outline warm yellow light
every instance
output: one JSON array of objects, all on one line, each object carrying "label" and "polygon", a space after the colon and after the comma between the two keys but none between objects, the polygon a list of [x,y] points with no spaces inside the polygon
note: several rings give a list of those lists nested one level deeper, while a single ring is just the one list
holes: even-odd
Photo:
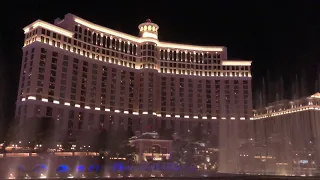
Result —
[{"label": "warm yellow light", "polygon": [[[140,43],[145,41],[145,39],[141,39],[141,38],[130,35],[114,30],[98,25],[95,24],[85,20],[75,16],[74,21],[85,26],[89,28],[97,30],[102,32],[132,41]],[[186,50],[203,51],[223,51],[223,47],[204,46],[200,46],[188,45],[171,43],[163,42],[159,42],[158,46],[167,48],[180,49]],[[146,26],[143,26],[145,32],[148,28],[149,27],[145,25]]]},{"label": "warm yellow light", "polygon": [[316,93],[316,94],[311,95],[311,98],[320,98],[320,93]]},{"label": "warm yellow light", "polygon": [[165,48],[180,49],[186,50],[203,51],[223,51],[223,47],[204,46],[187,45],[183,44],[179,44],[163,42],[159,42],[158,46],[161,47]]},{"label": "warm yellow light", "polygon": [[[178,115],[174,115],[166,114],[165,117],[170,118],[173,116],[173,117],[178,118],[183,118],[181,117],[188,119],[188,118],[199,119],[199,117],[197,116],[192,116],[186,115],[182,116]],[[35,100],[37,99],[33,96],[29,96],[28,99],[24,99],[27,100]],[[161,114],[156,114],[158,113],[154,112],[151,114],[158,117],[162,117]],[[71,106],[72,105],[68,102],[66,102],[63,105],[67,106]],[[52,102],[55,104],[60,104],[59,101],[55,100]],[[149,113],[148,112],[144,112],[140,114],[143,115],[149,115]],[[90,106],[86,106],[83,108],[89,110],[91,109]],[[114,110],[115,113],[123,113],[119,110]],[[79,108],[80,108],[80,106],[79,104],[75,104],[74,107]],[[100,111],[101,111],[101,108],[97,107],[96,106],[95,110]],[[139,112],[134,112],[131,114],[135,115],[139,115]],[[124,114],[129,114],[129,111],[123,111]],[[208,119],[208,117],[204,116],[203,115],[202,119]],[[42,98],[42,102],[49,103],[47,100],[44,100],[44,102]],[[110,112],[110,109],[106,108],[105,111]],[[217,119],[216,117],[212,117],[211,119]],[[223,117],[221,119],[225,120],[227,118]],[[250,118],[250,120],[255,120],[252,118]],[[231,119],[234,119],[234,117],[231,117]],[[319,109],[316,110],[320,110],[320,107]],[[304,108],[307,109],[309,108]],[[312,108],[315,109],[317,108]],[[241,117],[240,119],[242,119]]]},{"label": "warm yellow light", "polygon": [[256,120],[268,118],[273,117],[289,114],[303,111],[314,110],[320,110],[320,106],[318,105],[308,105],[306,106],[296,107],[289,109],[283,110],[276,112],[267,113],[263,114],[255,114],[253,118],[250,118],[250,120]]},{"label": "warm yellow light", "polygon": [[60,34],[64,35],[68,37],[72,37],[74,33],[70,31],[64,29],[51,24],[43,21],[42,20],[38,20],[33,23],[22,29],[25,31],[26,34],[30,29],[30,27],[36,28],[38,27],[42,27],[44,28]]},{"label": "warm yellow light", "polygon": [[139,115],[139,112],[133,112],[133,115]]},{"label": "warm yellow light", "polygon": [[158,38],[157,34],[152,33],[148,32],[143,32],[142,37],[145,38],[151,38],[158,39]]},{"label": "warm yellow light", "polygon": [[222,60],[222,65],[229,66],[251,66],[252,61],[236,61],[224,60],[223,62]]},{"label": "warm yellow light", "polygon": [[77,17],[75,17],[74,21],[85,26],[89,28],[97,30],[102,32],[105,33],[116,36],[127,39],[128,40],[138,42],[139,40],[139,38],[134,36],[123,33],[118,31],[103,27],[104,26],[97,25],[90,22]]},{"label": "warm yellow light", "polygon": [[36,97],[32,96],[30,96],[29,95],[28,100],[36,100]]}]

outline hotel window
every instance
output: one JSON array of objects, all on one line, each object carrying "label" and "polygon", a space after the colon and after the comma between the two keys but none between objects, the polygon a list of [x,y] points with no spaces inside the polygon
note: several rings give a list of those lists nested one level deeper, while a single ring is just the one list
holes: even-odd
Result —
[{"label": "hotel window", "polygon": [[46,116],[47,116],[51,117],[52,115],[52,107],[47,107],[46,110]]}]

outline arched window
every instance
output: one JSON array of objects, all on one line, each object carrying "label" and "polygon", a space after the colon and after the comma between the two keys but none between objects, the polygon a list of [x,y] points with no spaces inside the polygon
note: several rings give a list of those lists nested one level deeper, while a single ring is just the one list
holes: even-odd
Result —
[{"label": "arched window", "polygon": [[100,34],[97,34],[97,45],[99,45],[100,47],[101,38]]},{"label": "arched window", "polygon": [[103,36],[103,41],[102,39],[103,43],[102,41],[103,44],[103,47],[106,47],[106,36]]},{"label": "arched window", "polygon": [[197,63],[199,63],[199,58],[198,53],[196,53],[195,58]]},{"label": "arched window", "polygon": [[111,46],[111,41],[110,37],[107,37],[107,48],[110,48]]},{"label": "arched window", "polygon": [[112,48],[115,49],[116,47],[116,40],[114,39],[112,39]]},{"label": "arched window", "polygon": [[161,149],[159,145],[153,145],[152,148],[152,153],[159,153],[160,154],[161,153]]},{"label": "arched window", "polygon": [[125,47],[124,52],[127,53],[128,53],[128,50],[129,44],[124,43],[126,44],[124,45]]},{"label": "arched window", "polygon": [[116,45],[115,49],[118,50],[119,50],[120,46],[120,44],[119,40],[116,40]]},{"label": "arched window", "polygon": [[163,59],[163,50],[161,50],[160,53],[160,59]]},{"label": "arched window", "polygon": [[129,44],[129,48],[130,54],[133,54],[133,45],[131,44]]},{"label": "arched window", "polygon": [[136,45],[133,45],[133,55],[137,54],[136,53]]},{"label": "arched window", "polygon": [[93,33],[93,44],[96,44],[96,39],[97,41],[96,34],[96,33]]},{"label": "arched window", "polygon": [[125,52],[125,42],[123,40],[121,43],[121,49],[119,50],[123,50],[121,51]]}]

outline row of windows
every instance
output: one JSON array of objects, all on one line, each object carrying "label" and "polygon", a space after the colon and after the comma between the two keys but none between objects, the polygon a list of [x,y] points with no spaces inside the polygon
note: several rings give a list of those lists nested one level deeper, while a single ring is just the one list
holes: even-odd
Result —
[{"label": "row of windows", "polygon": [[31,78],[33,66],[34,54],[35,50],[33,47],[31,51],[30,61],[28,61],[28,51],[24,53],[23,58],[22,66],[21,68],[20,85],[20,92],[22,89],[26,89],[26,92],[29,92],[30,88],[29,88],[31,84]]},{"label": "row of windows", "polygon": [[[180,52],[176,53],[176,51],[170,52],[164,50],[160,50],[165,57],[168,53],[168,57],[175,57],[179,58],[181,56],[187,58],[189,55],[189,60],[186,60],[187,63],[177,63],[176,61],[170,62],[172,61],[166,62],[160,62],[160,69],[163,73],[167,73],[164,67],[173,68],[180,68],[206,70],[224,70],[245,71],[249,71],[249,66],[220,66],[220,60],[218,59],[201,60],[197,61],[197,57],[206,57],[207,54],[202,55],[201,53],[195,53],[197,54],[189,53],[185,55],[185,52]],[[61,38],[61,36],[55,33],[52,33],[48,30],[42,29],[42,33],[45,35],[52,35],[52,37],[56,37],[58,41],[52,40],[52,42],[49,38],[41,37],[41,41],[44,42],[53,44],[55,46],[64,46],[63,49],[67,49],[74,52],[81,53],[84,55],[99,59],[105,60],[107,57],[105,56],[110,56],[134,62],[136,62],[136,57],[132,56],[128,56],[121,54],[117,54],[117,51],[112,51],[101,48],[98,46],[90,46],[89,44],[83,43],[83,46],[81,46],[81,43],[74,40],[73,41],[75,45],[90,51],[89,52],[71,46],[72,40],[73,39],[66,37]],[[142,51],[142,56],[149,56],[152,58],[147,57],[141,58],[141,61],[147,63],[149,62],[156,63],[155,55],[156,57],[156,52],[150,51]],[[155,69],[159,66],[150,64],[150,65],[147,64],[139,68],[151,68],[148,66],[154,66]],[[150,45],[141,45],[146,46],[145,48],[153,50],[154,46]],[[35,30],[29,33],[34,34]],[[59,41],[63,39],[64,43]],[[201,64],[193,64],[193,62]],[[194,55],[195,60],[192,60]],[[217,58],[219,54],[217,54]]]},{"label": "row of windows", "polygon": [[299,100],[295,103],[294,103],[287,101],[281,103],[281,105],[278,101],[279,104],[275,104],[275,106],[274,107],[270,107],[261,109],[258,109],[255,113],[256,116],[261,115],[266,115],[270,113],[274,113],[288,110],[293,109],[305,107],[310,106],[318,106],[320,105],[320,101],[317,99],[302,99],[304,100]]},{"label": "row of windows", "polygon": [[[107,48],[111,47],[115,49],[126,49],[124,48],[120,48],[125,46],[125,41],[117,40],[115,40],[115,38],[111,36],[110,37],[100,34],[102,33],[97,33],[84,28],[84,32],[80,25],[75,25],[74,32],[75,30],[76,35],[75,39],[81,39],[82,35],[89,38],[84,40],[86,41],[95,45],[99,45]],[[176,53],[176,51],[168,51],[168,58],[171,59],[180,59],[180,55],[182,58],[186,57],[186,59],[193,59],[193,54],[195,53],[188,52],[190,53],[180,52]],[[196,61],[198,56],[202,58],[202,56],[206,59],[212,59],[210,58],[216,59],[220,59],[220,54],[217,54],[217,52],[215,53],[204,53],[206,54],[200,53],[196,53],[195,57]],[[154,45],[143,45],[139,48],[142,50],[154,50],[156,49]],[[167,50],[160,50],[161,54],[161,59],[165,59],[166,55]],[[121,44],[119,43],[123,43],[123,45],[118,45],[116,44]],[[129,46],[132,43],[128,43]],[[93,39],[91,43],[91,39],[91,38]]]},{"label": "row of windows", "polygon": [[[112,51],[112,52],[102,50],[102,53],[107,53],[100,56],[99,54],[91,53],[93,51],[88,51],[82,50],[81,52],[81,49],[74,47],[72,49],[72,46],[64,43],[62,44],[53,40],[52,39],[51,43],[49,38],[44,38],[42,35],[41,38],[41,42],[46,43],[48,43],[56,47],[59,47],[66,50],[80,54],[84,56],[93,58],[101,60],[105,62],[107,62],[107,58],[109,59],[109,63],[111,63],[129,67],[131,68],[135,68],[135,63],[132,63],[136,61],[136,57],[129,56],[123,56],[123,54],[119,54]],[[111,56],[117,58],[123,59],[125,60],[121,60],[112,58],[108,58],[107,56]]]},{"label": "row of windows", "polygon": [[[137,53],[137,46],[136,44],[128,43],[124,41],[122,41],[111,36],[106,36],[99,33],[92,32],[92,34],[90,30],[86,30],[86,28],[83,34],[82,33],[82,28],[77,25],[75,27],[75,33],[76,31],[74,38],[77,39],[81,40],[85,42],[91,43],[91,44],[106,48],[122,51],[122,52],[134,55],[138,54]],[[82,37],[81,35],[83,35],[83,39]]]},{"label": "row of windows", "polygon": [[[164,120],[146,119],[146,122],[143,122],[141,118],[133,117],[111,115],[107,113],[102,114],[92,113],[85,112],[81,111],[70,110],[65,108],[54,108],[50,106],[34,105],[36,106],[20,105],[17,112],[18,117],[24,117],[28,114],[27,110],[32,107],[34,112],[33,116],[40,117],[51,117],[55,119],[58,126],[61,128],[66,125],[69,130],[87,130],[101,128],[105,128],[108,130],[114,130],[115,127],[121,128],[122,127],[126,129],[131,128],[134,130],[140,130],[141,126],[143,125],[147,127],[147,129],[158,129],[164,127],[175,129],[179,126],[181,127],[179,129],[187,130],[198,125],[199,123],[200,127],[207,128],[207,131],[211,132],[212,130],[216,130],[218,127],[218,121],[206,120],[199,121],[175,120]],[[88,126],[84,126],[85,122]]]},{"label": "row of windows", "polygon": [[217,61],[221,59],[220,54],[216,53],[212,54],[212,57],[211,54],[207,55],[209,54],[198,53],[179,51],[180,52],[174,51],[160,50],[160,59],[164,60],[175,61],[196,62],[194,63],[209,64],[208,61],[212,59],[216,61],[210,61],[211,62],[215,62],[220,65],[220,61]]},{"label": "row of windows", "polygon": [[[135,57],[137,49],[136,46],[131,44],[127,46],[123,46],[125,45],[121,43],[118,44],[122,46],[118,46],[117,41],[111,41],[112,43],[114,42],[116,46],[113,46],[113,51],[112,48],[110,50],[102,48],[99,48],[99,46],[92,45],[89,43],[81,42],[74,39],[63,36],[63,38],[62,39],[60,35],[57,36],[53,31],[52,36],[51,35],[51,31],[44,29],[42,29],[42,35],[44,35],[47,37],[41,36],[41,40],[42,42],[46,41],[46,43],[49,43],[51,37],[53,38],[52,43],[53,45],[57,44],[57,46],[60,46],[60,43],[67,47],[62,47],[65,49],[68,47],[69,50],[72,49],[72,44],[79,47],[87,50],[92,51],[93,56],[95,57],[94,53],[110,56],[125,58],[129,60],[134,62],[136,61],[136,57]],[[134,56],[129,56],[122,54],[117,54],[122,51],[121,50],[128,53],[133,55]],[[76,52],[77,48],[73,46],[73,51]],[[80,48],[79,51],[81,51]]]},{"label": "row of windows", "polygon": [[[107,107],[113,109],[119,109],[122,111],[126,109],[132,110],[134,106],[133,97],[136,96],[143,98],[147,97],[148,102],[140,103],[139,106],[140,111],[149,111],[153,112],[154,103],[158,103],[162,104],[161,111],[163,114],[179,112],[183,114],[187,112],[190,113],[195,112],[220,114],[219,105],[220,107],[220,98],[216,98],[216,105],[212,104],[215,101],[207,101],[213,97],[210,96],[202,96],[195,88],[200,85],[200,89],[204,84],[204,92],[206,88],[207,91],[212,89],[211,84],[212,80],[194,80],[182,78],[178,81],[186,80],[186,82],[180,82],[180,88],[184,89],[189,93],[189,99],[182,99],[172,104],[174,100],[168,101],[162,98],[158,101],[153,101],[154,92],[152,88],[154,88],[153,80],[143,81],[143,73],[139,73],[142,78],[140,78],[140,93],[134,93],[134,80],[134,73],[130,72],[129,86],[124,82],[128,81],[128,76],[124,75],[129,72],[122,71],[121,74],[117,74],[117,69],[111,68],[113,74],[108,74],[108,68],[94,63],[90,66],[91,78],[88,78],[88,71],[89,67],[87,61],[83,61],[75,58],[69,58],[65,55],[60,55],[56,52],[52,52],[51,61],[45,57],[48,53],[46,49],[42,48],[41,50],[38,80],[36,93],[40,95],[43,94],[43,85],[45,81],[49,80],[49,84],[48,97],[44,96],[40,96],[50,100],[62,98],[72,104],[79,103],[83,106],[86,106],[83,104],[88,104],[93,107],[100,106]],[[171,96],[184,97],[184,93],[175,92],[174,88],[169,91],[165,89],[169,84],[160,83],[160,87],[162,90],[161,96],[166,97]],[[56,79],[57,62],[62,60],[63,59],[61,76],[58,83]],[[45,70],[45,63],[50,63],[50,69],[46,70],[51,73],[47,80],[45,80],[44,74]],[[190,98],[194,96],[203,106],[198,104],[199,109],[195,109],[190,106],[195,100]],[[245,99],[247,98],[248,90],[248,86],[244,86]],[[128,100],[130,101],[125,101],[126,98],[122,97],[129,89]],[[148,87],[146,94],[142,91],[145,83]],[[224,86],[225,95],[227,95],[229,86]],[[216,91],[215,94],[220,94],[220,87],[215,87]],[[153,74],[148,73],[146,77],[152,78]],[[170,79],[174,82],[178,78],[171,77]],[[166,82],[166,77],[162,77],[161,80]],[[68,74],[72,74],[70,80],[68,80]],[[215,80],[215,84],[220,84],[220,81]],[[60,91],[53,91],[60,86]],[[115,94],[120,90],[120,96]],[[235,91],[235,96],[241,92]],[[179,109],[176,108],[179,103],[181,108]],[[67,81],[71,81],[71,82],[67,87]],[[188,87],[186,83],[187,81],[190,81]],[[237,79],[234,83],[240,83]],[[229,80],[223,83],[229,84]],[[247,108],[246,102],[245,104],[245,112]],[[247,84],[248,80],[242,83]],[[238,99],[234,101],[238,104]],[[102,78],[98,79],[98,75]],[[121,86],[117,86],[118,82]],[[112,78],[107,78],[111,75]],[[67,89],[71,92],[66,92]],[[196,81],[198,85],[194,84]],[[98,74],[102,73],[102,76]],[[184,107],[189,107],[188,109]]]}]

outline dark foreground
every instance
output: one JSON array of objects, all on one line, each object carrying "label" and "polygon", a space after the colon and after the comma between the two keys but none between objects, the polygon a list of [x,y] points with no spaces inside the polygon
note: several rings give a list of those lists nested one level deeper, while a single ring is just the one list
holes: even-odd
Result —
[{"label": "dark foreground", "polygon": [[[306,177],[296,176],[247,176],[237,175],[231,176],[227,175],[229,176],[223,176],[203,177],[197,177],[199,178],[193,177],[158,177],[138,178],[127,178],[129,177],[121,178],[71,178],[74,180],[82,180],[86,179],[93,180],[105,179],[112,180],[126,179],[135,180],[161,180],[212,180],[210,179],[217,180],[260,180],[258,179],[267,180],[296,180],[300,179],[307,180],[319,180],[320,176],[310,176]],[[45,179],[50,180],[57,180],[57,178],[47,178]],[[70,179],[68,178],[58,178],[59,179]],[[41,179],[40,177],[39,180]]]}]

